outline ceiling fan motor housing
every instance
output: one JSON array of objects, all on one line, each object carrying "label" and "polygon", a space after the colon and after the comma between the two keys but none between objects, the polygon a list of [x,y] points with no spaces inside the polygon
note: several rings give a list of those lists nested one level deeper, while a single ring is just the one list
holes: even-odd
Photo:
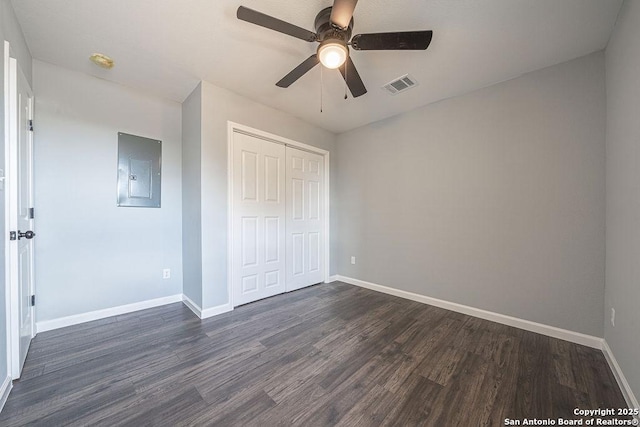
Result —
[{"label": "ceiling fan motor housing", "polygon": [[327,7],[318,13],[315,19],[315,26],[317,37],[317,41],[322,42],[328,40],[338,40],[347,43],[351,37],[354,22],[352,18],[347,28],[343,30],[331,24],[330,19],[332,7]]}]

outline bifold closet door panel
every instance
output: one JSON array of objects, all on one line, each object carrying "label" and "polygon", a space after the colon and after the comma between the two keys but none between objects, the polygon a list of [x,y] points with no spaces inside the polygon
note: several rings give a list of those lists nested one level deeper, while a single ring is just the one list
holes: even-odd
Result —
[{"label": "bifold closet door panel", "polygon": [[270,142],[251,136],[235,132],[233,136],[233,162],[232,219],[233,223],[232,240],[233,251],[232,272],[233,305],[237,306],[285,292],[286,271],[285,266],[286,255],[285,246],[286,207],[285,198],[285,145]]},{"label": "bifold closet door panel", "polygon": [[322,282],[324,277],[324,158],[320,155],[290,147],[286,147],[286,290],[290,291]]}]

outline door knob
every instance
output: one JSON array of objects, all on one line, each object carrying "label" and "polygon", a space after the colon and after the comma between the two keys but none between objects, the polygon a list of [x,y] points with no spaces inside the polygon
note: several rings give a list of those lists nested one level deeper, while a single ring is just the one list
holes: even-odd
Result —
[{"label": "door knob", "polygon": [[36,236],[34,232],[29,230],[29,231],[24,232],[18,231],[18,239],[25,238],[27,239],[31,239]]}]

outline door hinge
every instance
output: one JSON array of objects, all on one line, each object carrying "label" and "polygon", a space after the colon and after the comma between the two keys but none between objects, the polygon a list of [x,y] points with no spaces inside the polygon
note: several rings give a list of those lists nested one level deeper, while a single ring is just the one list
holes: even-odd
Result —
[{"label": "door hinge", "polygon": [[17,240],[17,233],[16,231],[12,231],[8,234],[10,234],[10,240],[12,241]]},{"label": "door hinge", "polygon": [[33,121],[31,118],[29,121],[29,131],[34,131],[33,125]]},{"label": "door hinge", "polygon": [[34,208],[29,208],[29,219],[34,219],[35,212]]},{"label": "door hinge", "polygon": [[32,295],[31,298],[31,306],[35,306],[35,295]]}]

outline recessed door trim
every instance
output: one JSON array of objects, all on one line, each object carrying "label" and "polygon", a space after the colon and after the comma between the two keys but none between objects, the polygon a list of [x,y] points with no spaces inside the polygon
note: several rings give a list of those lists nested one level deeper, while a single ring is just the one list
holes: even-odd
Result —
[{"label": "recessed door trim", "polygon": [[230,121],[227,121],[227,130],[228,144],[227,148],[228,166],[228,197],[227,201],[228,209],[227,240],[227,289],[230,307],[234,308],[233,295],[233,241],[232,237],[234,213],[233,206],[233,178],[234,174],[233,155],[233,139],[234,133],[240,133],[271,142],[295,148],[317,154],[322,155],[324,159],[324,236],[324,282],[328,284],[330,275],[330,161],[330,152],[326,150],[266,132],[244,125]]}]

